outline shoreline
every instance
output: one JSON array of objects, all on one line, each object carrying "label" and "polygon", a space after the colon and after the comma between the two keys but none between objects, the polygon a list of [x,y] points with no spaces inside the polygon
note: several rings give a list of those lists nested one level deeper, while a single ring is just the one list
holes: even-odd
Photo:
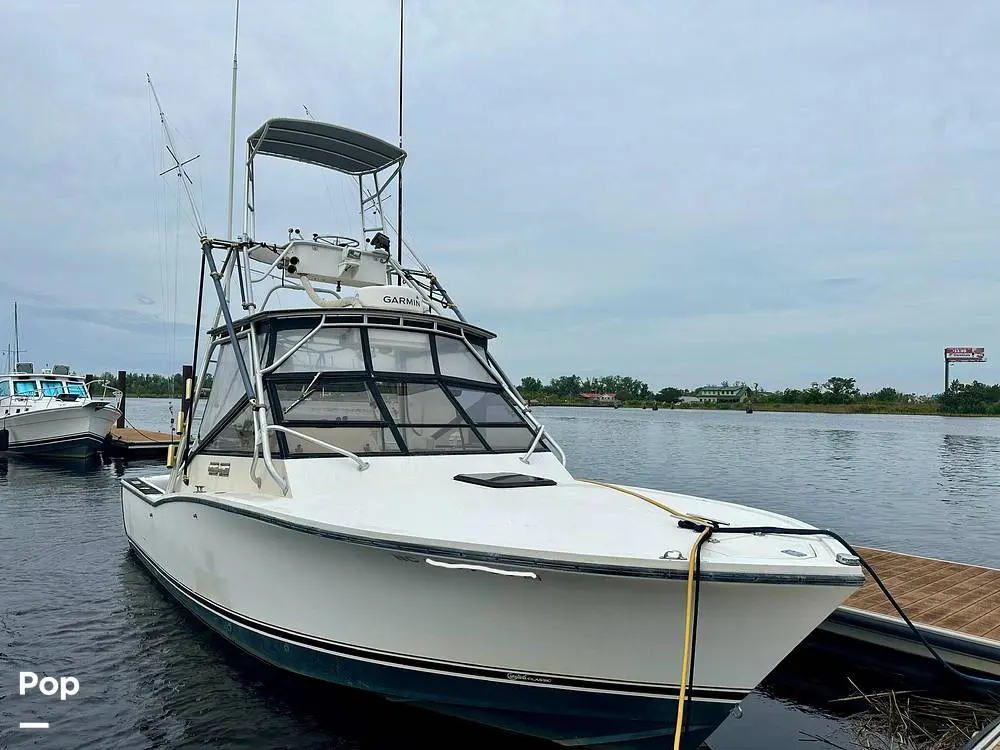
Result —
[{"label": "shoreline", "polygon": [[[791,404],[769,403],[753,404],[753,411],[768,412],[848,414],[955,417],[994,418],[1000,415],[984,413],[959,413],[939,411],[934,403],[920,404],[895,404],[879,402],[848,404]],[[745,406],[735,406],[698,405],[688,404],[684,405],[658,405],[656,410],[697,411],[724,411],[741,412],[745,411]],[[614,409],[614,407],[589,403],[561,403],[533,403],[530,408],[543,407],[568,407]],[[619,408],[627,409],[652,410],[651,405],[635,404],[622,404]]]},{"label": "shoreline", "polygon": [[[956,413],[938,411],[934,403],[898,404],[879,402],[867,402],[850,404],[798,404],[764,403],[753,404],[753,410],[764,412],[850,414],[913,416],[996,418],[1000,415],[984,413]],[[710,404],[700,405],[691,404],[677,405],[666,405],[658,404],[656,410],[709,411],[745,411],[745,406],[719,406]],[[608,405],[585,402],[579,403],[556,402],[531,404],[529,408],[544,407],[572,407],[594,409],[614,409]],[[160,395],[142,395],[126,394],[126,399],[149,399],[180,400],[180,396]],[[619,408],[628,409],[653,410],[651,404],[623,403]]]}]

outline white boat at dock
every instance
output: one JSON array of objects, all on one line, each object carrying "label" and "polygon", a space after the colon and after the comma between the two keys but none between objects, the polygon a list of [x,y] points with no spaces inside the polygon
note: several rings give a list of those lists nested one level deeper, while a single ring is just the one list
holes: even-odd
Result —
[{"label": "white boat at dock", "polygon": [[[579,480],[568,471],[564,452],[526,406],[491,352],[494,334],[468,321],[432,271],[417,256],[406,266],[392,249],[381,201],[407,154],[373,135],[311,120],[271,119],[247,138],[247,208],[244,233],[235,240],[201,237],[201,249],[221,307],[199,378],[182,409],[183,439],[170,473],[122,480],[123,522],[133,553],[180,603],[233,644],[280,668],[493,726],[579,748],[672,747],[694,748],[704,740],[772,669],[864,581],[856,560],[831,538],[759,533],[716,535],[702,545],[698,522],[808,529],[806,524],[776,514],[715,500]],[[363,234],[357,238],[291,231],[284,241],[260,240],[255,235],[254,163],[262,155],[312,164],[345,175],[358,189]],[[300,291],[306,307],[277,308],[278,289]],[[196,403],[207,374],[214,384],[203,407]]]},{"label": "white boat at dock", "polygon": [[78,459],[92,456],[100,451],[111,428],[120,416],[120,392],[114,391],[113,401],[93,398],[83,376],[74,374],[67,365],[58,365],[37,374],[32,363],[17,363],[13,371],[0,375],[0,451],[37,457]]}]

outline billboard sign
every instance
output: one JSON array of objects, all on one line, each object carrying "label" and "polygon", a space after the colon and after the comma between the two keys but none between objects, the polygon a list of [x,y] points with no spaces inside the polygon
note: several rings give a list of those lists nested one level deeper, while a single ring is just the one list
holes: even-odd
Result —
[{"label": "billboard sign", "polygon": [[985,362],[985,351],[984,347],[949,347],[944,350],[945,361],[950,362]]}]

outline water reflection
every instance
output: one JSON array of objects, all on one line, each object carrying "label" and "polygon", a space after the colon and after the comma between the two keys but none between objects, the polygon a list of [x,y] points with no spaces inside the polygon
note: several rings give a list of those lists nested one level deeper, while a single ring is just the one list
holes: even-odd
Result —
[{"label": "water reflection", "polygon": [[[132,727],[119,737],[123,746],[141,744],[150,747],[266,747],[325,748],[335,747],[396,748],[420,744],[448,748],[493,746],[543,750],[552,746],[518,737],[513,744],[510,735],[385,700],[377,696],[302,677],[268,665],[248,655],[205,626],[169,596],[132,555],[125,552],[117,573],[125,604],[122,631],[132,641],[121,648],[122,661],[131,665],[122,697],[131,705]],[[227,706],[238,706],[241,719],[235,722],[226,716]]]},{"label": "water reflection", "polygon": [[38,471],[75,476],[91,474],[101,470],[102,462],[99,454],[95,454],[85,458],[56,458],[25,456],[9,453],[0,459],[3,463],[2,475],[6,475],[9,465],[18,465]]},{"label": "water reflection", "polygon": [[943,481],[942,486],[947,494],[946,502],[994,496],[1000,487],[1000,477],[998,477],[998,458],[1000,458],[1000,439],[989,435],[949,434],[942,435],[939,450],[939,471]]},{"label": "water reflection", "polygon": [[852,464],[856,458],[859,439],[859,434],[856,430],[833,429],[824,431],[830,450],[829,457],[832,461],[846,462],[846,465],[838,468],[853,468]]},{"label": "water reflection", "polygon": [[[0,638],[0,684],[22,664],[54,665],[80,677],[92,692],[64,706],[24,703],[74,732],[74,747],[364,748],[368,750],[417,746],[535,748],[529,742],[292,675],[255,661],[206,628],[164,592],[128,552],[122,532],[118,477],[164,472],[162,461],[109,461],[103,469],[75,472],[66,467],[0,456]],[[836,529],[859,542],[931,556],[997,566],[993,501],[1000,484],[1000,420],[952,420],[918,417],[716,412],[539,408],[535,411],[568,452],[575,472],[600,479],[686,491],[767,508]],[[731,717],[708,742],[712,750],[796,750],[805,747],[865,748],[848,719],[866,706],[856,699],[852,681],[867,691],[920,687],[895,659],[866,666],[856,645],[841,653],[810,637],[744,703],[744,718]],[[131,401],[132,418],[139,426],[155,424],[164,403]],[[942,533],[941,501],[950,502],[946,522],[962,533]],[[928,680],[952,698],[954,687],[931,672]]]}]

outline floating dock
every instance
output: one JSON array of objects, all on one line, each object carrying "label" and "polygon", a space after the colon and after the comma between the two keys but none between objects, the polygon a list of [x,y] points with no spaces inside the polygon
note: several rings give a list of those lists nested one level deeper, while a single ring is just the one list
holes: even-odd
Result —
[{"label": "floating dock", "polygon": [[[947,662],[956,667],[989,676],[1000,677],[1000,570],[857,546],[858,551],[877,573],[916,627]],[[868,575],[866,583],[856,592],[820,626],[820,630],[920,657],[933,658],[904,622],[872,579]]]},{"label": "floating dock", "polygon": [[169,433],[164,433],[148,430],[141,430],[133,428],[125,428],[113,427],[105,440],[105,454],[115,458],[150,459],[161,459],[166,460],[168,451],[170,445],[176,445],[178,437]]},{"label": "floating dock", "polygon": [[998,717],[974,735],[970,741],[964,746],[962,750],[996,750],[1000,749],[1000,717]]}]

